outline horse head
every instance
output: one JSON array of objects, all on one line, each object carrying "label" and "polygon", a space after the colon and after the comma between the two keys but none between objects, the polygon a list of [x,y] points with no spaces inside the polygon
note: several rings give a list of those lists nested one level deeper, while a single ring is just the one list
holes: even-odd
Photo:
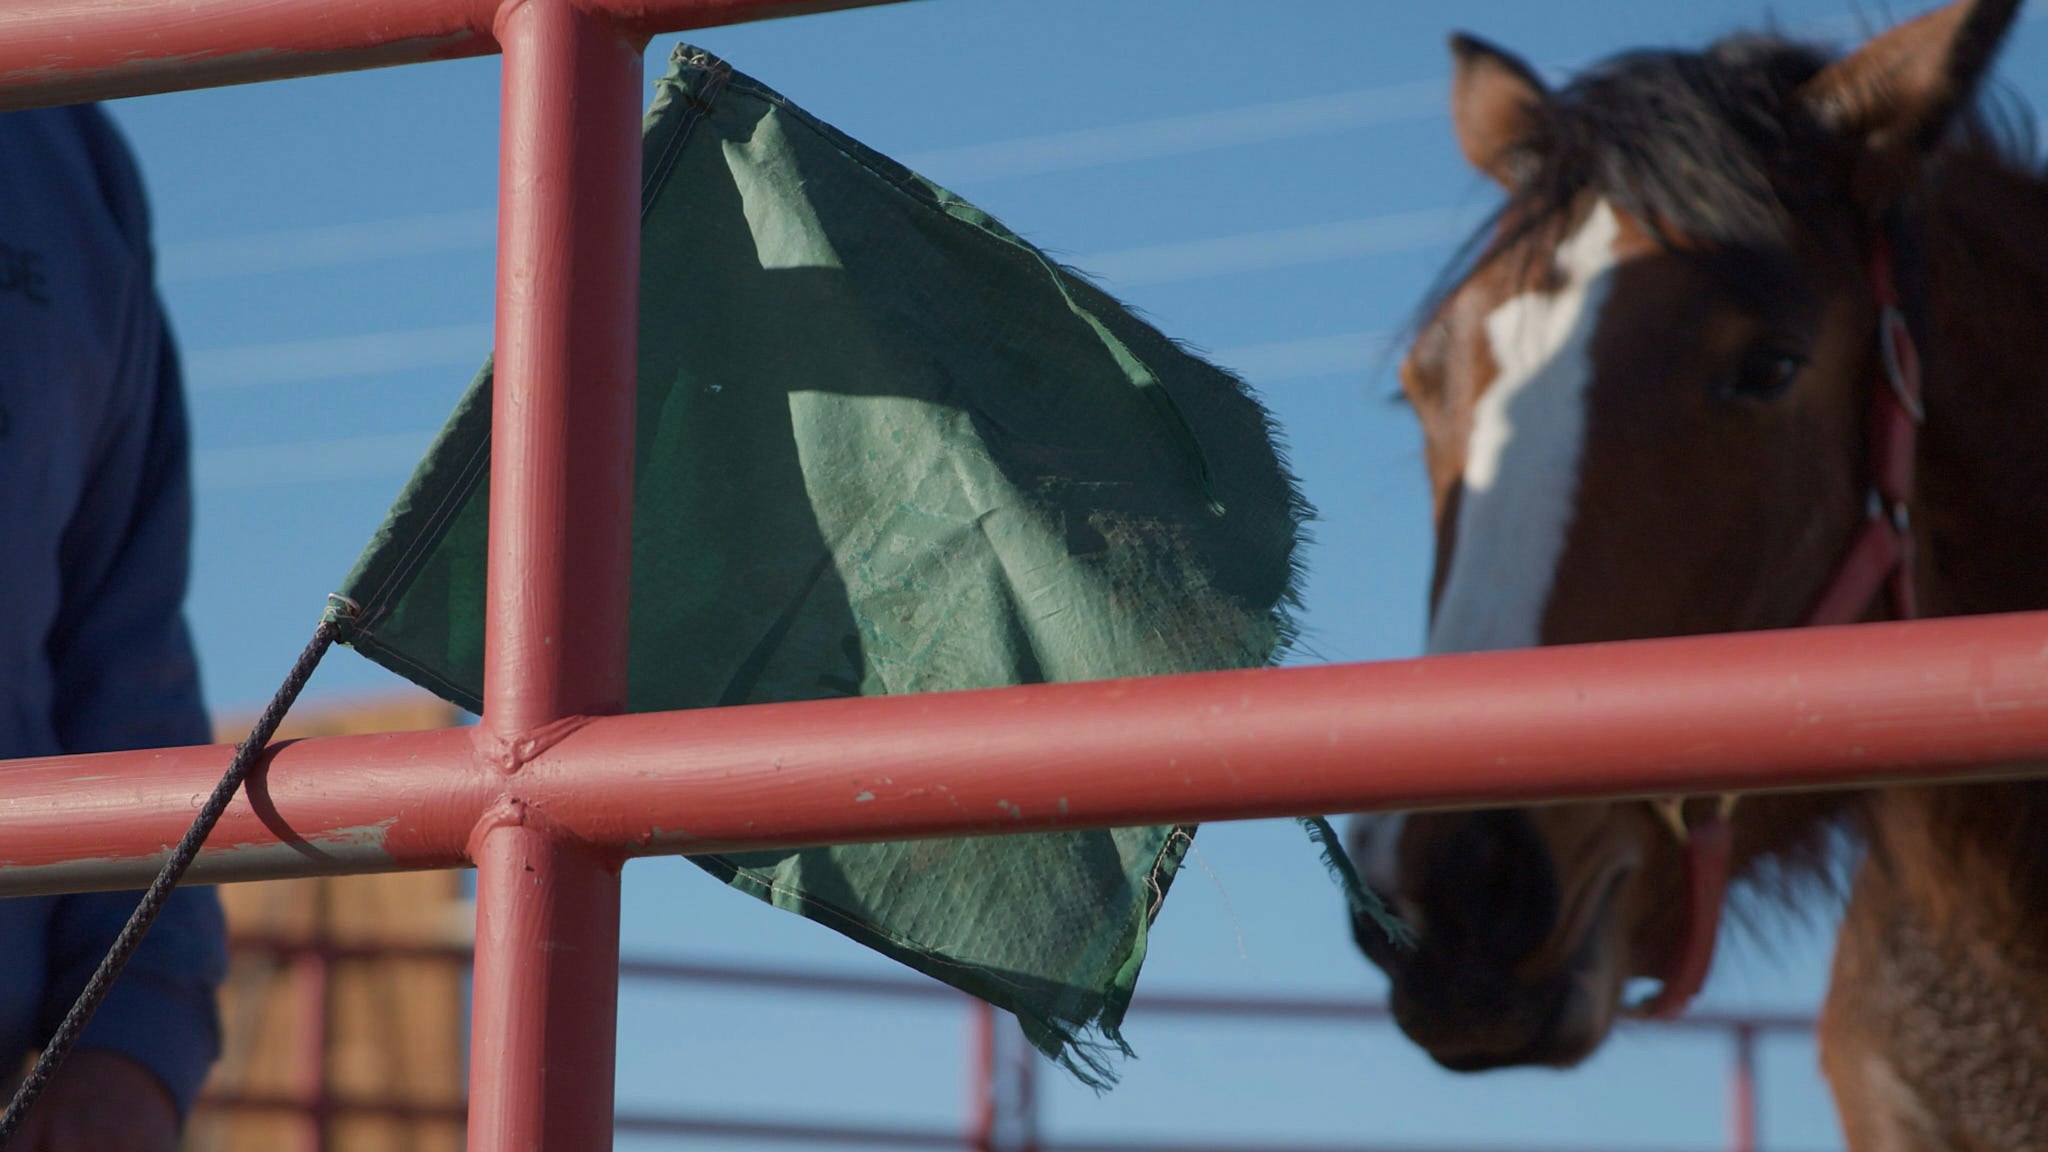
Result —
[{"label": "horse head", "polygon": [[[1878,442],[1917,415],[1917,396],[1905,392],[1916,316],[1908,221],[1941,144],[1960,123],[2018,5],[2010,0],[1963,0],[1884,33],[1840,59],[1775,37],[1738,36],[1699,52],[1642,52],[1614,58],[1553,91],[1513,55],[1469,37],[1454,37],[1453,126],[1466,159],[1506,190],[1506,204],[1426,308],[1400,376],[1423,431],[1437,528],[1428,647],[1431,654],[1799,626],[1832,596],[1839,623],[1896,613],[1865,573],[1845,602],[1843,568],[1869,534],[1906,545],[1894,455],[1912,450]],[[1630,802],[1355,818],[1348,840],[1363,875],[1410,923],[1413,946],[1391,945],[1370,922],[1358,926],[1360,946],[1390,974],[1394,1014],[1406,1033],[1450,1069],[1579,1062],[1605,1039],[1632,979],[1661,978],[1674,985],[1660,1007],[1682,1003],[1711,943],[1721,892],[1688,876],[1687,823],[1712,823],[1714,797],[1683,805]],[[1758,801],[1738,807],[1724,852],[1736,871],[1810,840],[1826,802]]]}]

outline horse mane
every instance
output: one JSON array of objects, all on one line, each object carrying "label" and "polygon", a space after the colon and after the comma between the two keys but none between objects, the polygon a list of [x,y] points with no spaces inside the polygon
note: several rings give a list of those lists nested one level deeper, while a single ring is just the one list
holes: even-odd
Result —
[{"label": "horse mane", "polygon": [[1739,834],[1757,846],[1741,864],[1728,904],[1729,921],[1755,946],[1766,951],[1776,937],[1770,929],[1787,914],[1806,922],[1839,911],[1853,875],[1854,846],[1865,841],[1863,805],[1870,794],[1837,792],[1750,797],[1743,802],[1750,810],[1738,816]]},{"label": "horse mane", "polygon": [[[1411,327],[1420,332],[1468,279],[1514,252],[1532,260],[1555,246],[1531,240],[1560,240],[1574,204],[1590,189],[1646,225],[1671,250],[1711,261],[1717,253],[1772,256],[1786,254],[1798,232],[1812,233],[1848,196],[1847,158],[1832,135],[1798,100],[1798,90],[1837,57],[1825,48],[1764,33],[1744,33],[1721,39],[1702,51],[1652,50],[1624,53],[1592,66],[1549,94],[1535,115],[1535,135],[1525,143],[1531,168],[1505,201],[1465,242],[1428,293]],[[1972,112],[1958,119],[1950,148],[1990,159],[1999,167],[2038,179],[2035,123],[2019,99],[1987,85]]]},{"label": "horse mane", "polygon": [[[1639,51],[1612,58],[1577,77],[1552,97],[1538,119],[1538,135],[1529,145],[1537,166],[1509,200],[1510,216],[1533,221],[1556,220],[1589,188],[1665,235],[1682,235],[1703,246],[1752,248],[1782,245],[1788,223],[1812,218],[1832,197],[1831,180],[1779,180],[1826,148],[1827,135],[1816,120],[1797,111],[1796,92],[1829,62],[1824,53],[1806,45],[1752,33],[1723,40],[1701,52]],[[1797,199],[1786,199],[1787,189],[1805,190]]]}]

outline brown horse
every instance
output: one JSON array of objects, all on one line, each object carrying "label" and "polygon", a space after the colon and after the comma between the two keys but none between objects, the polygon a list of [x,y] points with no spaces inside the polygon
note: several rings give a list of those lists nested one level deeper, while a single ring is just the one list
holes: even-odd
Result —
[{"label": "brown horse", "polygon": [[[2017,0],[1959,0],[1838,57],[1769,36],[1734,37],[1698,53],[1638,53],[1611,60],[1553,92],[1514,57],[1470,38],[1455,38],[1454,128],[1467,159],[1507,190],[1506,205],[1428,307],[1401,376],[1424,432],[1438,530],[1429,644],[1432,653],[2048,607],[2048,187],[2016,130],[1981,109],[1977,89],[2012,21]],[[1822,1024],[1822,1057],[1853,1150],[2048,1150],[2048,783],[1791,797],[1718,798],[1356,818],[1349,840],[1363,872],[1417,932],[1413,947],[1393,947],[1367,922],[1359,943],[1389,974],[1398,1022],[1443,1065],[1575,1064],[1602,1042],[1633,978],[1664,980],[1651,1011],[1676,1012],[1705,975],[1726,875],[1792,900],[1802,878],[1824,879],[1838,829],[1860,846]]]}]

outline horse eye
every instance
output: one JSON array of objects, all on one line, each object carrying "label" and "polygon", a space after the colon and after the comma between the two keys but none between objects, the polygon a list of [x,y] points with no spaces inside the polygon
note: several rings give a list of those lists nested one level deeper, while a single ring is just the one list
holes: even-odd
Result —
[{"label": "horse eye", "polygon": [[1758,399],[1770,399],[1784,393],[1795,383],[1807,362],[1803,355],[1780,348],[1764,347],[1748,351],[1736,369],[1722,380],[1720,390],[1725,396]]}]

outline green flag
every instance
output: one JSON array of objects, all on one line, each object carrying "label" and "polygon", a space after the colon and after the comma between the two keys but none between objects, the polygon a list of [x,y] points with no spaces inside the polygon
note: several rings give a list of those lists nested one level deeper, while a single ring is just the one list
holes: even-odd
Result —
[{"label": "green flag", "polygon": [[[1285,646],[1305,508],[1277,452],[1267,414],[1235,378],[1197,358],[967,203],[832,129],[709,54],[682,46],[645,122],[629,707],[643,711],[1156,674],[1267,664]],[[1144,954],[1146,935],[1194,830],[1158,827],[696,858],[725,881],[1017,1014],[1034,1042],[1087,1079],[1102,1078]],[[481,707],[490,369],[485,367],[342,589],[360,607],[350,642],[370,658],[472,710]]]}]

